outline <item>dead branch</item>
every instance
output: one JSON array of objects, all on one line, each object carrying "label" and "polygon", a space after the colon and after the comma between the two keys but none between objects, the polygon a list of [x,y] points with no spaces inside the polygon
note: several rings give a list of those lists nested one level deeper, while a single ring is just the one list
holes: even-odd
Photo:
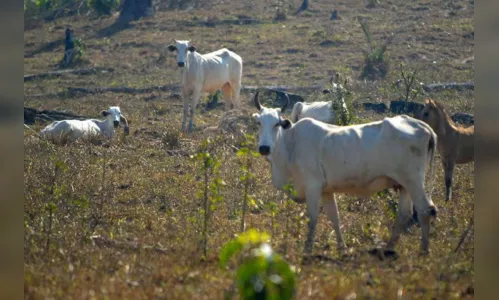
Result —
[{"label": "dead branch", "polygon": [[100,236],[92,236],[91,239],[95,245],[99,247],[112,248],[121,250],[125,251],[138,252],[142,250],[147,250],[161,254],[166,254],[168,253],[166,249],[156,247],[152,246],[141,246],[137,244],[128,243],[111,240],[106,239]]},{"label": "dead branch", "polygon": [[455,83],[435,83],[426,85],[422,88],[427,92],[435,92],[448,89],[459,90],[474,90],[474,82],[459,83],[453,82]]},{"label": "dead branch", "polygon": [[474,224],[474,218],[472,218],[467,228],[462,235],[457,246],[456,247],[454,251],[454,253],[458,253],[458,252],[466,239]]}]

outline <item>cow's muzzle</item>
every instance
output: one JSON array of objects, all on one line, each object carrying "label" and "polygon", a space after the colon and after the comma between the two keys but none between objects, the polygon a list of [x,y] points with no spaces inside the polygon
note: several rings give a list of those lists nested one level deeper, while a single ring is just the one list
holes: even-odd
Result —
[{"label": "cow's muzzle", "polygon": [[185,63],[183,62],[178,62],[178,66],[180,67],[184,67]]},{"label": "cow's muzzle", "polygon": [[119,121],[115,121],[117,120],[113,121],[113,124],[116,129],[119,125]]},{"label": "cow's muzzle", "polygon": [[264,156],[266,156],[270,154],[270,147],[268,146],[259,146],[259,150],[258,148],[260,154]]}]

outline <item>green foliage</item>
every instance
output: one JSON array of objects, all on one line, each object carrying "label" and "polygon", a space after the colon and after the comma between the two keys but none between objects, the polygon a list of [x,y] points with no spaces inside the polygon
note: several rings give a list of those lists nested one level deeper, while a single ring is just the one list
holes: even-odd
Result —
[{"label": "green foliage", "polygon": [[86,46],[84,42],[81,38],[78,38],[74,40],[75,50],[73,57],[74,60],[77,60],[82,58],[84,54],[84,50],[86,49]]},{"label": "green foliage", "polygon": [[103,15],[110,15],[114,9],[115,10],[119,5],[119,0],[88,0],[88,6],[95,10],[98,14]]},{"label": "green foliage", "polygon": [[242,213],[240,230],[241,232],[245,230],[245,218],[248,202],[254,207],[257,208],[256,202],[254,198],[250,196],[249,191],[251,185],[256,175],[253,173],[251,168],[252,164],[252,158],[258,157],[259,153],[251,149],[255,149],[254,145],[256,140],[254,135],[250,134],[244,134],[245,141],[242,143],[242,147],[238,150],[237,155],[240,165],[241,176],[239,178],[244,187]]},{"label": "green foliage", "polygon": [[228,242],[222,249],[219,256],[220,260],[220,267],[225,268],[230,260],[236,256],[240,256],[239,265],[236,271],[236,281],[241,299],[292,299],[295,293],[295,289],[296,281],[295,274],[287,262],[281,258],[281,256],[274,252],[268,243],[270,236],[265,233],[261,233],[253,229],[251,229],[236,238]]},{"label": "green foliage", "polygon": [[56,10],[65,7],[74,3],[74,0],[24,0],[24,13],[32,16],[37,14]]},{"label": "green foliage", "polygon": [[399,66],[400,71],[400,75],[402,79],[392,84],[392,87],[397,94],[403,99],[405,103],[405,108],[404,110],[406,114],[408,111],[408,104],[411,100],[412,103],[419,95],[424,93],[423,86],[423,82],[418,82],[417,77],[418,70],[408,69],[404,71],[404,65],[401,63]]},{"label": "green foliage", "polygon": [[[337,125],[343,126],[350,125],[354,120],[355,116],[353,113],[353,94],[350,89],[346,78],[342,80],[341,75],[337,72],[335,77],[336,83],[336,91],[334,91],[333,86],[334,82],[331,82],[331,87],[332,93],[328,94],[331,98],[332,104],[331,108],[337,117]],[[341,104],[344,100],[345,106]]]},{"label": "green foliage", "polygon": [[201,211],[203,215],[203,229],[202,233],[203,243],[203,257],[206,257],[207,253],[208,228],[209,224],[209,219],[211,212],[215,210],[218,204],[222,203],[223,197],[220,192],[220,189],[226,184],[220,176],[220,171],[219,171],[221,164],[219,160],[212,154],[210,154],[209,147],[212,143],[211,139],[207,138],[202,143],[199,152],[195,155],[191,156],[191,158],[196,160],[201,166],[200,171],[204,179],[201,183],[197,195],[203,202],[203,208]]},{"label": "green foliage", "polygon": [[389,63],[386,57],[387,46],[391,41],[390,37],[384,44],[380,46],[374,44],[371,32],[370,32],[368,24],[365,20],[359,19],[360,24],[367,41],[368,46],[368,50],[365,54],[364,65],[363,71],[361,75],[361,79],[367,79],[374,80],[378,78],[385,78],[389,70]]}]

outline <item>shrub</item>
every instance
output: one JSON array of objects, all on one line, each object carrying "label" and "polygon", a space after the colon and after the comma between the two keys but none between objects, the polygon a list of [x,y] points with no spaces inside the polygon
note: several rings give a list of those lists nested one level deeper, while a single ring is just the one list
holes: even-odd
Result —
[{"label": "shrub", "polygon": [[253,229],[251,229],[227,243],[222,249],[219,256],[221,268],[225,268],[230,260],[235,256],[239,254],[239,261],[236,273],[236,282],[241,299],[292,299],[295,293],[295,289],[296,281],[295,274],[289,265],[281,256],[274,252],[269,244],[270,236],[266,233],[261,233]]},{"label": "shrub", "polygon": [[110,15],[112,11],[118,8],[120,1],[118,0],[88,0],[88,6],[94,9],[98,14],[103,15]]},{"label": "shrub", "polygon": [[373,43],[372,36],[367,23],[365,20],[359,19],[360,24],[365,35],[368,46],[368,50],[365,54],[364,65],[363,71],[361,75],[361,79],[367,79],[374,80],[378,78],[385,78],[389,70],[389,63],[386,57],[386,52],[388,44],[391,42],[392,38],[387,39],[384,44],[380,46]]}]

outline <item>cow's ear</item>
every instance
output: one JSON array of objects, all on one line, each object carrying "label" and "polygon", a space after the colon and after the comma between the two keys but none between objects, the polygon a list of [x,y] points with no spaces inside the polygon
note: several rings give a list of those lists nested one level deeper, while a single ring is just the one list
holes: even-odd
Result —
[{"label": "cow's ear", "polygon": [[280,125],[283,129],[287,129],[291,127],[292,124],[290,120],[286,119],[282,119],[280,123]]},{"label": "cow's ear", "polygon": [[174,45],[170,45],[167,47],[169,51],[173,52],[173,51],[177,50],[176,46]]},{"label": "cow's ear", "polygon": [[109,112],[104,110],[101,112],[101,115],[105,117],[109,115]]},{"label": "cow's ear", "polygon": [[188,50],[191,52],[195,52],[196,51],[196,47],[191,45],[191,46],[188,47]]}]

